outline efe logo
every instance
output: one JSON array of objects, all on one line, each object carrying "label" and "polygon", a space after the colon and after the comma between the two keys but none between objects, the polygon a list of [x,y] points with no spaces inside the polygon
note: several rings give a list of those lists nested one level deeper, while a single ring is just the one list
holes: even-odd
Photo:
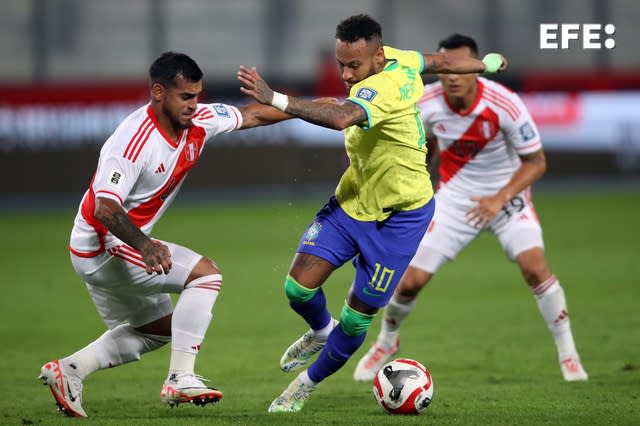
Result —
[{"label": "efe logo", "polygon": [[607,24],[603,26],[600,24],[550,24],[540,24],[540,49],[569,49],[572,39],[577,42],[581,40],[582,44],[582,49],[601,49],[603,44],[606,49],[613,49],[616,43],[614,37],[608,37],[601,44],[601,31],[604,35],[612,36],[616,30],[615,25],[611,24]]}]

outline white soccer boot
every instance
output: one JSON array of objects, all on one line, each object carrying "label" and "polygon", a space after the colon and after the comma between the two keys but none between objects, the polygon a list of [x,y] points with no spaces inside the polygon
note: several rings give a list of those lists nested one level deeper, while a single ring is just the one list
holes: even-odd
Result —
[{"label": "white soccer boot", "polygon": [[[287,348],[280,360],[281,369],[286,372],[290,372],[299,368],[307,364],[311,357],[318,352],[325,346],[328,337],[322,338],[318,337],[314,331],[315,330],[310,329],[300,338]],[[332,318],[332,330],[338,323],[338,321]]]},{"label": "white soccer boot", "polygon": [[82,406],[82,395],[83,387],[82,380],[73,373],[73,371],[66,367],[58,360],[54,360],[46,363],[41,367],[41,371],[38,378],[42,381],[44,385],[48,385],[54,397],[59,410],[68,416],[77,417],[88,417]]},{"label": "white soccer boot", "polygon": [[564,380],[567,381],[588,381],[588,375],[584,369],[582,365],[579,357],[577,353],[570,355],[565,357],[560,360],[560,365]]},{"label": "white soccer boot", "polygon": [[271,404],[268,409],[268,412],[273,413],[291,413],[300,411],[303,407],[310,395],[315,389],[315,387],[305,385],[297,376],[281,394]]},{"label": "white soccer boot", "polygon": [[396,339],[391,347],[386,346],[377,341],[374,344],[364,356],[359,361],[354,372],[354,379],[357,381],[369,381],[373,380],[378,372],[390,359],[394,355],[399,351],[399,339]]},{"label": "white soccer boot", "polygon": [[164,382],[161,392],[161,400],[171,407],[177,406],[181,403],[191,403],[203,406],[209,403],[216,403],[224,396],[221,392],[215,388],[207,386],[203,383],[204,378],[194,374],[190,373],[179,375],[173,374]]}]

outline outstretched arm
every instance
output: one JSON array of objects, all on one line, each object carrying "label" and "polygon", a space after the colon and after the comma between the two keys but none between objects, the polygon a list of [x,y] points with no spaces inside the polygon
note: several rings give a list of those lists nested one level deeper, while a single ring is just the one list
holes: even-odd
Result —
[{"label": "outstretched arm", "polygon": [[265,105],[272,105],[286,113],[303,119],[309,122],[325,127],[338,130],[342,130],[349,126],[367,121],[366,113],[360,106],[348,101],[341,104],[325,102],[318,102],[284,95],[273,91],[261,77],[255,67],[249,68],[241,66],[238,72],[238,80],[244,85],[240,89],[242,93],[252,97],[258,102]]},{"label": "outstretched arm", "polygon": [[243,124],[239,129],[244,129],[267,125],[294,118],[294,116],[283,112],[269,105],[265,105],[254,103],[239,108],[243,118]]},{"label": "outstretched arm", "polygon": [[479,73],[488,72],[488,73],[497,72],[501,72],[505,70],[507,66],[507,61],[505,57],[499,54],[493,53],[487,54],[482,60],[471,57],[453,57],[444,51],[437,53],[423,53],[425,65],[423,73],[436,73],[445,74],[449,73],[456,74]]}]

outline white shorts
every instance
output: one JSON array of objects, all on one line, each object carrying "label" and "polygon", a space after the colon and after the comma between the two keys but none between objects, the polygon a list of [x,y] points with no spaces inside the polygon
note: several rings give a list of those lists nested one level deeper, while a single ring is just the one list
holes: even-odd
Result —
[{"label": "white shorts", "polygon": [[134,327],[141,326],[173,313],[173,305],[169,293],[181,293],[189,275],[202,256],[187,248],[171,243],[159,241],[168,246],[171,253],[172,267],[168,274],[147,274],[140,253],[128,246],[122,245],[112,248],[97,256],[88,258],[76,256],[71,252],[71,261],[75,270],[85,282],[91,296],[104,322],[111,329],[126,321]]},{"label": "white shorts", "polygon": [[[432,221],[420,244],[418,249],[411,262],[410,266],[429,272],[433,274],[445,263],[452,260],[472,241],[483,231],[466,223],[466,213],[476,204],[466,196],[455,194],[443,187],[436,194],[436,210]],[[533,206],[530,189],[527,189],[511,199],[486,229],[496,235],[507,257],[512,261],[522,252],[535,247],[544,247],[541,227]]]}]

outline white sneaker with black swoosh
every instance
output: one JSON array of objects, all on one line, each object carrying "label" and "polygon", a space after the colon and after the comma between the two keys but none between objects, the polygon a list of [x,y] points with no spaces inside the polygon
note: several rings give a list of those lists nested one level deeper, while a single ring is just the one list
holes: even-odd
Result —
[{"label": "white sneaker with black swoosh", "polygon": [[88,417],[82,406],[82,393],[83,387],[82,380],[70,371],[58,360],[54,360],[46,363],[42,366],[39,378],[44,385],[48,385],[55,399],[60,411],[68,416],[77,417]]}]

